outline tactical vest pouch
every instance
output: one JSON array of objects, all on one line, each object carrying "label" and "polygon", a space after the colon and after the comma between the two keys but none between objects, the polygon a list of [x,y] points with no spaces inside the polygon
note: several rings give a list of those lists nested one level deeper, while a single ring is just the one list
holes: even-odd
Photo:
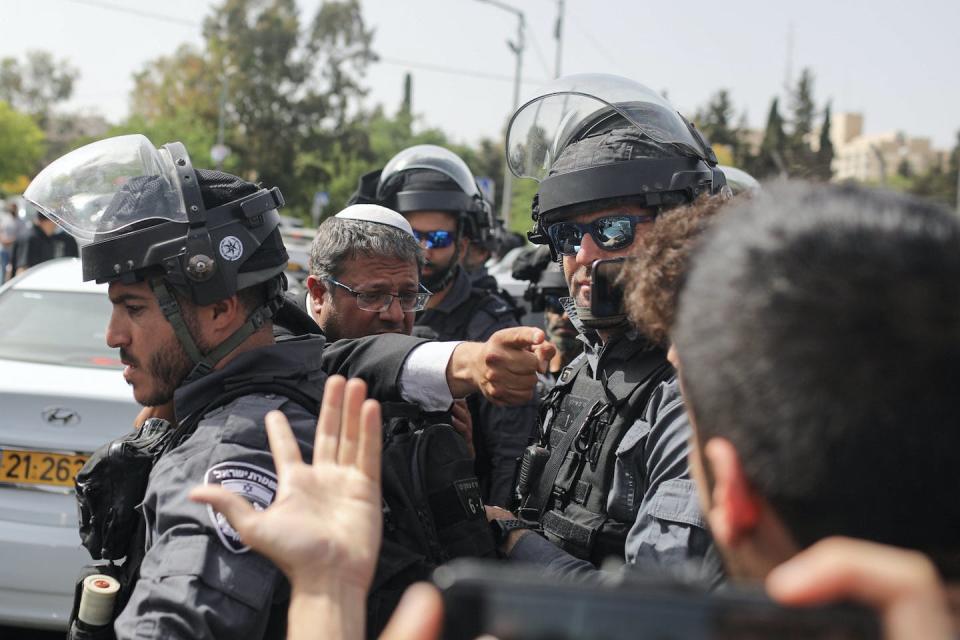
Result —
[{"label": "tactical vest pouch", "polygon": [[413,473],[415,483],[419,482],[419,493],[425,497],[440,544],[442,561],[460,557],[481,557],[494,555],[495,544],[487,523],[478,480],[474,475],[473,463],[463,439],[450,425],[440,424],[430,426],[418,432],[420,441],[414,460],[415,467]]},{"label": "tactical vest pouch", "polygon": [[83,546],[87,548],[93,559],[117,560],[126,556],[140,518],[136,508],[142,503],[151,470],[155,462],[166,449],[176,431],[167,420],[154,418],[145,422],[141,428],[98,449],[88,460],[76,477],[76,494],[79,510],[79,530]]},{"label": "tactical vest pouch", "polygon": [[385,626],[406,587],[414,582],[427,579],[436,566],[456,557],[495,557],[495,544],[487,523],[472,460],[461,436],[448,424],[433,424],[413,429],[408,420],[392,425],[383,448],[382,477],[384,508],[384,538],[368,600],[367,619],[367,637],[376,638]]}]

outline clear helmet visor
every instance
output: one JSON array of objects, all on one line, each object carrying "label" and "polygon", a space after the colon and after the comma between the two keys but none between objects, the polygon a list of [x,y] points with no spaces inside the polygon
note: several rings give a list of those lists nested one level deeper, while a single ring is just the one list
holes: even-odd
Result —
[{"label": "clear helmet visor", "polygon": [[[434,145],[416,145],[400,152],[389,161],[381,173],[378,191],[380,191],[394,180],[397,175],[406,171],[416,169],[432,170],[443,174],[453,180],[466,195],[473,197],[480,195],[474,176],[463,160],[450,150]],[[384,194],[378,193],[378,197]]]},{"label": "clear helmet visor", "polygon": [[186,222],[187,216],[173,160],[165,149],[157,149],[145,136],[137,134],[114,137],[88,144],[61,157],[42,170],[31,182],[23,196],[37,209],[83,243],[92,241],[96,235],[113,232],[148,220]]},{"label": "clear helmet visor", "polygon": [[642,84],[617,76],[602,74],[580,74],[560,78],[545,86],[541,94],[524,104],[513,116],[508,127],[506,144],[508,165],[514,176],[539,180],[548,176],[554,163],[568,145],[592,133],[599,133],[614,120],[622,127],[625,120],[653,142],[673,149],[678,154],[707,159],[708,154],[685,120],[668,101]]}]

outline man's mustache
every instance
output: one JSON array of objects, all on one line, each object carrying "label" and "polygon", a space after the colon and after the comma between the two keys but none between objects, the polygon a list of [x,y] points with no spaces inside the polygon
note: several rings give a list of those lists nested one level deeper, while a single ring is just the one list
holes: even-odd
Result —
[{"label": "man's mustache", "polygon": [[120,347],[119,352],[120,360],[131,365],[139,368],[139,362],[133,357],[124,349],[124,348]]}]

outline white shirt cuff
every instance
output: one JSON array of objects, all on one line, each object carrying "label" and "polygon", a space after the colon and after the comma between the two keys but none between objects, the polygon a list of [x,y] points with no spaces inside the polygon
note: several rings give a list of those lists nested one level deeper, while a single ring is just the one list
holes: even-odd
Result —
[{"label": "white shirt cuff", "polygon": [[399,381],[401,396],[405,401],[419,405],[423,410],[428,412],[448,410],[453,402],[446,375],[448,365],[454,350],[461,342],[439,342],[431,341],[419,345],[411,351],[403,365]]}]

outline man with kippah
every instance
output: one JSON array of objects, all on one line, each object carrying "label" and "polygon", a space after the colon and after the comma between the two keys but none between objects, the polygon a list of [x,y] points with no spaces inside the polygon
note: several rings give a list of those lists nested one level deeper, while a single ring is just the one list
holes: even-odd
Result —
[{"label": "man with kippah", "polygon": [[386,333],[411,334],[416,312],[424,309],[431,294],[420,283],[420,269],[423,264],[423,253],[407,220],[396,212],[378,205],[366,204],[350,206],[321,224],[310,249],[309,272],[305,307],[330,341]]}]

